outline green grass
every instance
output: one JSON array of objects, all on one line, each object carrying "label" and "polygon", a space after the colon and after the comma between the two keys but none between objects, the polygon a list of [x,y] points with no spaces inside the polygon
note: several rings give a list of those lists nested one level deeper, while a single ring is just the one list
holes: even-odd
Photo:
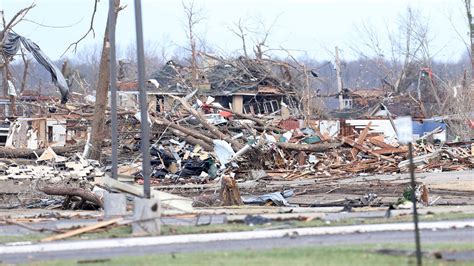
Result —
[{"label": "green grass", "polygon": [[32,242],[36,242],[45,237],[49,236],[51,234],[43,233],[31,233],[33,234],[17,235],[1,235],[0,238],[0,244],[2,244],[14,242],[28,242],[28,241]]},{"label": "green grass", "polygon": [[[52,261],[31,263],[27,265],[49,266],[74,265],[235,265],[244,265],[248,266],[255,265],[261,266],[266,265],[346,265],[356,266],[379,265],[415,265],[415,257],[392,256],[377,254],[372,250],[382,248],[397,248],[402,249],[413,248],[409,245],[399,245],[389,244],[387,245],[373,245],[339,246],[311,247],[280,249],[262,250],[225,251],[213,252],[187,253],[181,253],[145,256],[129,256],[112,258],[92,263],[86,263],[80,260]],[[444,250],[447,246],[451,250],[472,250],[472,245],[458,244],[448,243],[450,244],[427,245],[423,250]],[[473,265],[474,262],[449,262],[427,258],[423,258],[424,265]]]}]

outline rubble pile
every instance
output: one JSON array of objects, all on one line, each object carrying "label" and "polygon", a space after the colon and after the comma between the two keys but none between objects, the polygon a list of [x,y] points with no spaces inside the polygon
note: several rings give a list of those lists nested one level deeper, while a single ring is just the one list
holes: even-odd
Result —
[{"label": "rubble pile", "polygon": [[[359,175],[400,173],[408,171],[408,147],[398,143],[396,139],[388,138],[382,133],[374,131],[371,121],[359,128],[340,128],[338,134],[329,135],[322,122],[305,123],[291,117],[284,120],[281,116],[244,114],[223,107],[211,97],[201,101],[194,91],[184,97],[174,96],[174,111],[163,116],[153,112],[149,112],[149,120],[152,130],[150,153],[152,160],[151,184],[158,187],[191,184],[221,184],[220,200],[213,200],[212,204],[254,204],[260,201],[249,201],[253,195],[232,194],[237,190],[238,182],[247,180],[292,181],[309,179],[334,180]],[[33,164],[19,166],[13,161],[2,163],[0,180],[37,179],[44,183],[36,189],[50,195],[66,196],[62,208],[101,208],[103,193],[93,193],[108,187],[100,179],[110,168],[106,159],[101,162],[85,159],[79,152],[87,135],[78,133],[77,129],[86,123],[72,123],[76,136],[84,136],[74,140],[75,149],[65,150],[58,147],[40,149],[41,156],[34,152],[27,153],[29,158],[36,156]],[[417,172],[436,172],[473,169],[472,143],[435,143],[428,138],[422,137],[414,145],[414,161]],[[141,123],[139,116],[124,110],[120,120],[120,161],[118,167],[118,178],[120,182],[143,184],[141,172],[140,135],[135,129]],[[22,139],[21,135],[31,131],[19,129],[18,123],[13,123],[9,135],[13,139]],[[28,150],[23,147],[17,147],[3,148],[3,154],[20,155],[12,151]],[[107,140],[103,149],[104,154],[111,154]],[[190,196],[181,190],[180,195]],[[74,146],[66,143],[65,148]],[[55,150],[64,155],[58,155]]]},{"label": "rubble pile", "polygon": [[[152,161],[154,184],[207,183],[227,172],[235,172],[238,179],[245,179],[246,175],[239,175],[252,170],[263,170],[269,174],[262,176],[280,180],[292,180],[306,178],[337,178],[359,174],[384,174],[407,172],[408,147],[393,141],[389,144],[385,142],[383,134],[369,134],[370,124],[360,132],[356,132],[351,136],[329,138],[320,132],[318,128],[297,128],[289,130],[281,127],[282,123],[275,119],[254,116],[251,120],[243,121],[233,117],[240,115],[234,113],[226,118],[220,117],[225,121],[208,119],[201,119],[202,124],[190,124],[182,121],[193,119],[193,113],[203,116],[201,107],[187,114],[169,120],[152,117],[154,130],[159,137],[151,148]],[[444,171],[470,169],[474,167],[470,143],[446,144],[433,144],[424,140],[414,144],[415,164],[418,172],[433,171]],[[140,164],[123,163],[119,169],[119,173],[133,175],[140,179]],[[134,139],[134,152],[139,150],[139,139]],[[219,114],[220,107],[213,109],[211,104],[209,109]],[[221,139],[228,139],[232,143]],[[196,138],[200,138],[199,143]]]},{"label": "rubble pile", "polygon": [[[376,104],[366,115],[357,113],[357,117],[335,117],[326,119],[311,113],[311,101],[304,95],[310,80],[318,76],[316,72],[279,61],[245,58],[225,59],[203,54],[203,68],[199,69],[200,78],[193,77],[189,69],[170,61],[152,76],[147,85],[148,121],[141,121],[138,103],[138,83],[134,81],[118,81],[118,142],[119,146],[118,181],[109,179],[111,147],[109,109],[105,111],[106,125],[102,147],[91,147],[91,125],[94,118],[94,97],[72,93],[68,105],[56,105],[53,99],[32,98],[19,99],[19,106],[37,115],[13,118],[1,125],[6,146],[0,146],[0,154],[5,158],[0,168],[0,180],[39,180],[47,182],[37,188],[49,195],[65,195],[64,208],[80,208],[86,202],[100,208],[104,189],[111,191],[117,190],[140,196],[141,190],[135,186],[143,184],[140,144],[141,138],[140,123],[150,124],[151,185],[155,187],[166,187],[181,195],[159,194],[177,201],[180,209],[192,208],[187,198],[197,195],[176,188],[183,186],[201,185],[211,187],[216,194],[220,186],[217,202],[222,205],[249,204],[246,199],[252,198],[253,186],[242,186],[245,181],[285,182],[290,185],[311,180],[318,182],[379,174],[390,174],[408,172],[408,147],[399,143],[394,119],[398,116],[387,111],[385,103]],[[474,169],[472,142],[448,142],[446,123],[438,118],[414,118],[413,134],[414,160],[417,172],[438,172]],[[264,195],[291,197],[301,192],[283,193],[287,187],[275,187],[273,191],[263,190]],[[90,149],[101,149],[101,160],[93,161],[85,159]],[[16,158],[22,158],[28,162],[20,165]],[[202,195],[209,198],[215,199],[215,195]]]}]

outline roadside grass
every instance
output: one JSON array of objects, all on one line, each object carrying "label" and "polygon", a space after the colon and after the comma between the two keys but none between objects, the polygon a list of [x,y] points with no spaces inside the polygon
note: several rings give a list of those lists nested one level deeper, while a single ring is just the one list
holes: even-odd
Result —
[{"label": "roadside grass", "polygon": [[[408,222],[412,221],[412,215],[405,215],[388,218],[352,218],[328,222],[319,219],[315,219],[310,221],[276,221],[269,224],[257,225],[252,226],[241,223],[215,224],[207,225],[190,226],[162,225],[161,230],[161,235],[177,235],[186,234],[209,233],[232,232],[293,228],[315,227],[328,226],[356,225],[361,224],[374,224],[391,223]],[[116,238],[133,237],[132,233],[131,226],[116,226],[114,227],[101,229],[92,233],[87,233],[73,237],[67,239],[69,240],[80,240],[110,238]],[[455,220],[470,219],[474,218],[474,213],[442,213],[440,214],[431,214],[420,216],[420,221],[434,221]],[[34,242],[38,242],[43,238],[52,235],[51,233],[35,233],[11,236],[7,235],[0,235],[0,244],[15,242],[23,242],[27,241]]]},{"label": "roadside grass", "polygon": [[[133,256],[115,257],[108,259],[59,260],[55,261],[29,262],[28,265],[45,266],[84,265],[207,265],[244,265],[248,266],[257,265],[280,265],[284,266],[293,265],[349,265],[353,266],[382,265],[416,265],[416,257],[396,256],[378,254],[373,251],[376,249],[388,248],[397,249],[409,249],[413,250],[413,245],[407,244],[380,244],[378,245],[348,245],[313,247],[285,248],[262,250],[254,250],[207,252],[181,253],[178,252],[170,254],[138,256]],[[430,244],[424,245],[424,251],[438,251],[447,249],[451,251],[472,250],[472,245],[452,243],[445,243],[441,244]],[[423,265],[473,265],[473,262],[461,262],[463,261],[449,262],[428,257],[423,257]]]}]

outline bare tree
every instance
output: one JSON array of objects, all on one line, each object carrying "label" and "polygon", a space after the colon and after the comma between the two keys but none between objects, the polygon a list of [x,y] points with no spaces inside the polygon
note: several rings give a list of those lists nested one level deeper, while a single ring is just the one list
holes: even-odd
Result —
[{"label": "bare tree", "polygon": [[233,25],[234,26],[229,27],[229,30],[234,34],[241,39],[242,45],[242,49],[245,57],[248,58],[246,39],[249,30],[246,25],[245,26],[243,22],[241,17],[236,24],[235,22]]},{"label": "bare tree", "polygon": [[188,3],[182,2],[184,11],[186,18],[186,26],[187,37],[189,44],[189,48],[191,53],[190,62],[192,77],[191,83],[194,87],[199,81],[199,72],[198,68],[197,59],[198,54],[197,45],[196,28],[198,24],[204,20],[203,12],[202,9],[197,9],[194,4],[194,0]]},{"label": "bare tree", "polygon": [[249,22],[245,23],[241,17],[236,23],[229,27],[229,30],[241,40],[243,53],[246,58],[250,58],[247,49],[249,39],[256,59],[264,59],[265,54],[272,50],[289,51],[283,48],[273,49],[269,48],[268,39],[271,35],[272,31],[278,20],[280,16],[277,16],[269,26],[262,18],[250,19],[245,19]]},{"label": "bare tree", "polygon": [[[92,124],[91,136],[89,148],[86,153],[86,157],[95,160],[99,160],[101,156],[103,139],[105,139],[105,116],[108,99],[108,93],[110,70],[110,65],[109,54],[110,50],[109,35],[109,21],[107,18],[107,23],[105,31],[101,58],[100,63],[96,94],[96,100],[94,108],[94,114]],[[121,9],[120,4],[120,0],[115,0],[114,17],[115,15],[115,22],[118,14]]]}]

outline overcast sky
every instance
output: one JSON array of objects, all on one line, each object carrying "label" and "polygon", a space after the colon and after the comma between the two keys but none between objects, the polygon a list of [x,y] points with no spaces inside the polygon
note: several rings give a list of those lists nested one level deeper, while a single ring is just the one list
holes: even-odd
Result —
[{"label": "overcast sky", "polygon": [[[362,47],[364,36],[358,31],[363,23],[372,25],[382,39],[387,37],[386,29],[395,30],[400,16],[405,12],[408,6],[420,10],[424,20],[429,21],[433,52],[439,60],[457,60],[466,50],[460,35],[467,40],[467,29],[462,0],[297,0],[195,0],[195,6],[202,9],[205,19],[198,26],[198,34],[219,52],[228,53],[240,48],[240,40],[227,29],[241,18],[247,24],[255,26],[255,21],[262,21],[266,27],[273,25],[267,44],[272,48],[284,47],[295,51],[305,51],[312,57],[322,60],[332,59],[333,50],[336,45],[342,49],[342,56],[347,59],[353,59],[357,57],[352,47]],[[53,59],[58,59],[67,47],[82,36],[88,29],[93,8],[93,0],[36,0],[36,7],[27,15],[28,19],[37,23],[55,27],[46,27],[24,20],[14,28],[16,32],[33,40]],[[145,38],[149,43],[166,46],[169,51],[185,45],[184,16],[181,0],[142,0],[144,32]],[[122,0],[122,5],[127,5],[126,9],[120,12],[117,27],[117,40],[122,48],[135,41],[134,9],[132,0]],[[108,0],[100,0],[94,26],[96,34],[95,38],[91,35],[80,43],[79,50],[101,42],[107,15]],[[0,0],[0,10],[4,10],[7,21],[19,10],[32,2],[23,0]],[[74,53],[70,52],[64,56],[74,57]],[[387,43],[383,48],[388,49]]]}]

